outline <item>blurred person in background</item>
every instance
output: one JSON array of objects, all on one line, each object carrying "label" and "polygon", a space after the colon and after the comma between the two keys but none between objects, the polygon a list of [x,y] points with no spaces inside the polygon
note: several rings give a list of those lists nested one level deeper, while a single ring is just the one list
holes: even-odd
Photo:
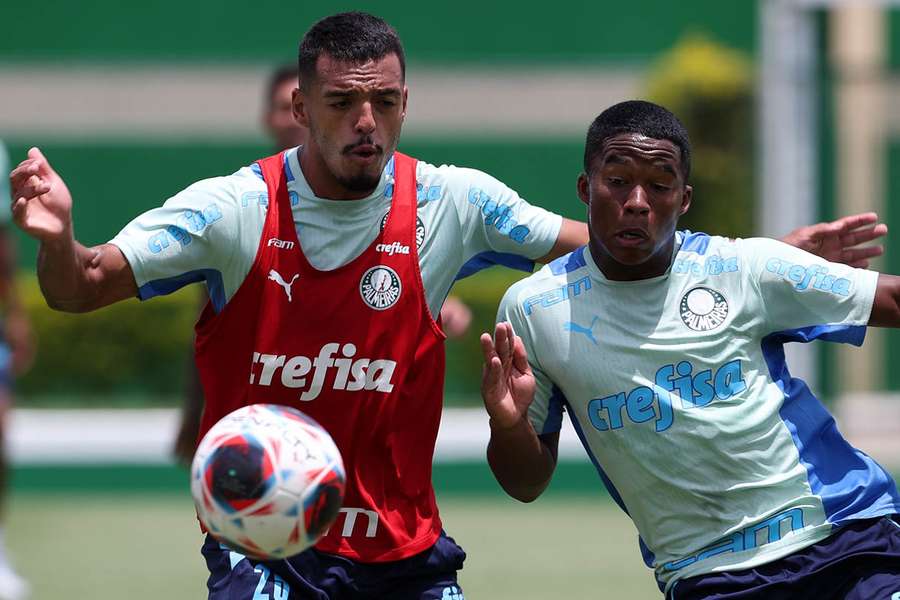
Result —
[{"label": "blurred person in background", "polygon": [[[293,114],[292,94],[298,85],[297,65],[282,65],[273,71],[267,83],[261,124],[278,152],[304,145],[308,130],[299,124]],[[192,357],[190,362],[180,424],[173,450],[177,459],[184,465],[190,465],[196,445],[203,407],[203,393],[198,374]],[[441,325],[448,338],[459,338],[467,332],[472,318],[471,309],[463,302],[451,294],[440,308]],[[208,302],[208,297],[204,292],[201,297],[201,306]]]},{"label": "blurred person in background", "polygon": [[[315,547],[285,561],[254,562],[208,538],[202,550],[209,569],[210,599],[250,599],[256,594],[296,598],[463,599],[457,578],[466,554],[442,529],[431,481],[431,465],[443,401],[444,336],[435,317],[458,273],[476,257],[527,271],[588,242],[587,226],[531,205],[503,183],[475,169],[431,165],[396,152],[407,107],[404,54],[397,33],[381,19],[362,13],[346,13],[321,19],[303,36],[299,59],[300,86],[293,94],[293,116],[310,131],[306,145],[256,162],[229,176],[200,181],[130,223],[109,243],[87,249],[75,240],[71,215],[72,199],[64,182],[37,147],[12,173],[14,220],[25,232],[39,240],[38,275],[48,305],[59,310],[85,312],[136,296],[145,300],[203,279],[211,296],[197,329],[196,355],[207,404],[202,420],[201,434],[230,411],[253,402],[289,403],[315,418],[334,438],[347,466],[347,489],[341,517]],[[828,251],[842,252],[846,231],[829,224],[805,228],[796,239]],[[298,375],[313,359],[318,375]],[[360,364],[352,382],[342,368]],[[418,185],[436,194],[419,194]]]},{"label": "blurred person in background", "polygon": [[[897,600],[900,592],[900,495],[889,472],[844,440],[833,419],[804,382],[789,375],[783,344],[817,339],[861,345],[867,326],[900,328],[900,278],[828,261],[767,238],[732,239],[677,230],[678,220],[689,209],[691,149],[686,129],[670,111],[649,102],[631,101],[614,105],[597,117],[588,130],[578,195],[589,211],[590,243],[512,286],[501,301],[494,338],[485,332],[481,340],[486,365],[481,390],[492,428],[487,456],[494,475],[508,494],[526,503],[535,500],[549,484],[555,468],[562,414],[566,412],[610,494],[638,528],[642,556],[669,600]],[[558,301],[558,290],[571,290],[566,302]]]},{"label": "blurred person in background", "polygon": [[[284,65],[275,69],[271,74],[266,84],[261,117],[262,126],[278,152],[300,146],[305,143],[307,130],[298,124],[292,113],[292,95],[298,84],[296,65]],[[179,428],[174,443],[173,452],[177,460],[185,466],[190,465],[197,443],[204,403],[203,392],[193,355],[189,362]],[[204,286],[200,298],[201,310],[209,300]]]},{"label": "blurred person in background", "polygon": [[[11,226],[11,214],[4,202],[0,208],[0,322],[2,326],[2,336],[0,340],[0,500],[4,500],[8,491],[9,463],[6,447],[9,417],[14,398],[14,378],[23,373],[31,365],[34,353],[34,347],[29,320],[18,292],[15,278],[16,270],[15,240]],[[19,600],[28,596],[29,586],[14,570],[6,550],[4,528],[0,524],[0,600]],[[9,164],[6,148],[0,139],[0,170],[9,169]],[[0,196],[5,197],[9,194],[8,179],[4,177],[0,184]],[[0,519],[4,516],[3,511],[4,507],[0,505]]]}]

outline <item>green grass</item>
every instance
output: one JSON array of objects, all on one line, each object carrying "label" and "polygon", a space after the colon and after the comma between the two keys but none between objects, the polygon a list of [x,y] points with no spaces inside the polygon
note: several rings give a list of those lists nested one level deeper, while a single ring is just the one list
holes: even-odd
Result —
[{"label": "green grass", "polygon": [[[33,584],[34,600],[70,598],[98,600],[172,600],[206,598],[205,567],[198,550],[202,540],[193,515],[190,498],[183,494],[111,494],[18,492],[12,495],[8,508],[7,542],[17,568]],[[461,579],[467,599],[514,600],[615,597],[619,600],[659,599],[652,576],[639,559],[634,530],[625,516],[608,499],[577,496],[552,496],[527,506],[501,497],[499,493],[491,495],[446,497],[441,503],[445,528],[469,553]]]}]

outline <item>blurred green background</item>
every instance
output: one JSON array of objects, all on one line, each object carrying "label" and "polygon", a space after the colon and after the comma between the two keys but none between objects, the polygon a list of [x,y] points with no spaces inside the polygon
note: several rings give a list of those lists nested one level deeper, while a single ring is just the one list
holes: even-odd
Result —
[{"label": "blurred green background", "polygon": [[[219,1],[124,3],[102,0],[77,3],[52,0],[39,4],[5,3],[0,12],[0,134],[17,162],[31,145],[40,145],[74,192],[76,234],[86,245],[106,242],[135,215],[156,205],[197,179],[230,173],[272,150],[257,125],[264,78],[273,67],[293,59],[300,36],[315,19],[344,9],[370,10],[397,27],[408,55],[412,106],[400,148],[429,163],[477,167],[503,180],[530,201],[575,219],[585,215],[575,195],[575,180],[581,168],[583,136],[591,118],[613,102],[641,96],[667,105],[686,122],[694,143],[694,206],[684,226],[731,235],[754,233],[760,148],[758,135],[761,0],[646,0],[631,2],[561,0],[550,5],[500,0],[492,3],[340,2]],[[204,598],[204,571],[184,472],[159,457],[156,463],[118,464],[113,458],[49,464],[22,457],[13,476],[7,536],[14,561],[35,588],[34,598]],[[447,529],[470,553],[461,581],[469,598],[524,600],[549,598],[659,598],[652,576],[640,561],[633,526],[602,490],[588,461],[563,461],[547,495],[531,506],[506,499],[482,462],[438,462],[434,475]],[[179,406],[183,392],[199,290],[189,289],[145,303],[130,301],[89,315],[68,315],[47,310],[33,275],[37,245],[18,235],[21,286],[40,343],[36,364],[18,383],[19,406],[43,408],[143,408]],[[836,63],[836,29],[849,16],[837,9],[811,8],[818,77],[814,91],[818,123],[818,218],[831,219],[841,211],[842,131],[855,127],[841,120],[841,91],[848,82],[873,81],[895,92],[900,59],[900,8],[879,9],[884,65],[848,71]],[[457,284],[453,291],[472,307],[475,320],[468,336],[448,342],[447,405],[477,407],[480,366],[477,336],[492,325],[498,297],[519,274],[494,268]],[[879,144],[863,150],[873,163],[883,164],[882,195],[862,200],[883,207],[881,218],[900,232],[900,209],[888,199],[900,196],[900,118],[888,115]],[[866,390],[900,390],[900,336],[892,331],[865,359],[878,366]],[[818,387],[836,396],[842,383],[841,358],[824,352]],[[900,245],[889,240],[886,269],[900,273]],[[195,104],[171,108],[170,101],[186,89]],[[467,126],[455,113],[463,98],[474,122]],[[454,92],[449,106],[439,104],[434,89]],[[553,92],[586,89],[583,101]]]},{"label": "blurred green background", "polygon": [[[257,65],[261,73],[292,56],[299,36],[314,19],[343,8],[372,9],[395,25],[403,38],[413,73],[451,68],[479,73],[487,64],[532,72],[538,87],[557,64],[576,69],[574,78],[626,77],[635,95],[657,99],[683,116],[695,139],[695,208],[684,226],[739,236],[753,231],[752,57],[755,47],[754,2],[721,3],[703,0],[683,6],[661,1],[629,7],[610,2],[564,4],[553,11],[521,11],[514,2],[422,9],[410,1],[387,7],[337,3],[291,6],[274,1],[254,5],[254,15],[290,14],[290,18],[267,19],[264,31],[246,27],[246,8],[239,3],[181,5],[175,19],[168,3],[123,8],[114,2],[95,2],[76,10],[63,3],[50,12],[39,41],[18,31],[0,41],[0,60],[23,72],[52,60],[76,67],[99,64],[113,72],[166,67]],[[23,405],[172,405],[183,392],[197,291],[189,290],[139,306],[133,301],[90,315],[61,315],[47,311],[32,279],[25,277],[22,284],[41,344],[36,366],[18,385]],[[209,138],[198,134],[140,135],[125,129],[93,135],[90,130],[61,136],[43,130],[26,138],[21,131],[5,136],[12,157],[22,157],[31,145],[39,145],[66,180],[75,198],[74,217],[78,238],[87,245],[104,243],[132,218],[199,179],[230,173],[271,151],[258,132]],[[401,150],[430,163],[477,167],[503,180],[532,202],[574,219],[584,220],[584,208],[575,195],[575,180],[581,169],[583,136],[591,117],[606,107],[597,103],[584,123],[560,132],[535,131],[524,121],[521,130],[468,135],[419,127],[402,137]],[[447,399],[450,405],[476,404],[481,365],[476,341],[481,331],[492,327],[497,302],[508,285],[523,274],[494,269],[459,283],[453,291],[472,307],[475,321],[467,337],[448,343]],[[36,244],[20,235],[20,263],[24,269],[33,269]],[[27,18],[14,7],[7,14],[13,20]],[[546,106],[547,111],[566,112],[566,106]],[[728,195],[729,202],[703,202]],[[209,89],[209,102],[215,102],[217,90]],[[71,27],[72,19],[92,27]],[[462,18],[470,9],[477,18]]]}]

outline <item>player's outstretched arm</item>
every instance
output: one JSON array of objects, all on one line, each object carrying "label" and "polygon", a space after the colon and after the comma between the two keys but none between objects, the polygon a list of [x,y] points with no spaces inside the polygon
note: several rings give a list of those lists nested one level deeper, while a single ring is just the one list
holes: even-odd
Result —
[{"label": "player's outstretched arm", "polygon": [[493,339],[487,332],[481,335],[481,343],[485,362],[481,390],[486,409],[490,417],[491,436],[487,452],[488,462],[498,482],[509,495],[523,502],[530,502],[537,498],[549,483],[556,465],[558,435],[538,436],[526,415],[535,393],[535,381],[522,340],[514,334],[510,323],[497,323]]},{"label": "player's outstretched arm", "polygon": [[831,262],[837,262],[860,268],[868,268],[870,259],[882,255],[884,251],[882,245],[864,246],[860,245],[879,239],[887,234],[887,226],[878,222],[877,213],[870,212],[847,216],[828,223],[820,223],[799,228],[789,233],[782,241],[808,252],[815,254]]},{"label": "player's outstretched arm", "polygon": [[75,240],[72,219],[72,198],[62,178],[55,172],[39,149],[33,147],[28,153],[28,158],[10,173],[13,219],[17,226],[40,242],[37,270],[41,289],[50,307],[69,312],[85,312],[136,295],[137,286],[129,264],[119,249],[109,244],[87,249]]},{"label": "player's outstretched arm", "polygon": [[868,325],[870,326],[900,328],[900,277],[886,274],[879,274],[873,306]]}]

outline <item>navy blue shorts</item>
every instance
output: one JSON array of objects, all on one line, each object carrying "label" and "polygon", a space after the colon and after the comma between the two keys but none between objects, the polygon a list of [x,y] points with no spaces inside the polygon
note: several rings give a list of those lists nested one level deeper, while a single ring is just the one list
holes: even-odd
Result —
[{"label": "navy blue shorts", "polygon": [[824,540],[781,559],[751,569],[701,575],[676,582],[668,597],[673,600],[900,600],[900,526],[896,516],[856,521],[843,526]]},{"label": "navy blue shorts", "polygon": [[230,551],[208,536],[202,548],[210,574],[207,584],[209,591],[209,600],[381,600],[387,598],[394,600],[465,600],[457,580],[457,571],[461,569],[466,555],[453,539],[443,533],[430,549],[406,559],[384,563],[361,563],[334,555],[308,550],[288,560],[259,562],[251,560],[240,554]]}]

